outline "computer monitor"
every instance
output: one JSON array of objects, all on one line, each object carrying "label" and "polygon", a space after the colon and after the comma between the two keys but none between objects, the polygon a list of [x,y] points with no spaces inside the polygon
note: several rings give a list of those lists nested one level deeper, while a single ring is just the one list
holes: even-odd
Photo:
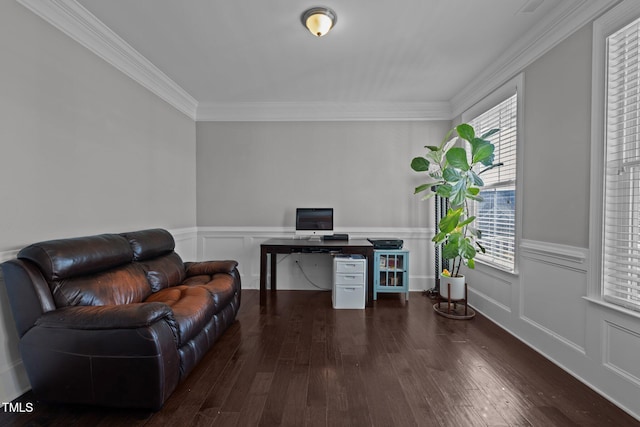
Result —
[{"label": "computer monitor", "polygon": [[319,240],[320,236],[331,235],[333,234],[333,208],[296,208],[296,236],[307,237]]}]

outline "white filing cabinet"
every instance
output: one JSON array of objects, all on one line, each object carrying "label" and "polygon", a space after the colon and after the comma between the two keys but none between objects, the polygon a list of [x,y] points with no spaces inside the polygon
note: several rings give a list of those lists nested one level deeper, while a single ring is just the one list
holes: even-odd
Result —
[{"label": "white filing cabinet", "polygon": [[334,309],[364,309],[366,296],[366,264],[367,260],[361,256],[353,256],[339,255],[334,257],[333,266],[333,285],[332,300]]}]

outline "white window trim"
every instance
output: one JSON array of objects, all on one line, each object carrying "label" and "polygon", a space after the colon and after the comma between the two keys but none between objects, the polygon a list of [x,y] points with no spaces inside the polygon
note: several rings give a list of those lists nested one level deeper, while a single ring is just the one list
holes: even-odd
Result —
[{"label": "white window trim", "polygon": [[522,140],[523,132],[524,92],[524,74],[520,73],[515,77],[487,96],[481,101],[477,103],[462,113],[461,119],[464,124],[505,100],[517,92],[517,126],[518,130],[516,144],[516,180],[515,184],[516,192],[515,225],[514,258],[514,267],[513,271],[494,263],[487,262],[480,259],[476,259],[476,265],[481,264],[512,275],[518,275],[519,271],[519,249],[522,238],[522,212],[523,200],[522,181],[524,162],[524,153]]},{"label": "white window trim", "polygon": [[598,19],[593,23],[592,66],[592,100],[591,123],[591,162],[590,191],[590,221],[589,234],[590,258],[587,285],[587,300],[639,318],[640,313],[604,301],[602,293],[603,229],[604,193],[603,189],[604,177],[605,135],[605,128],[606,55],[606,38],[640,17],[640,2],[636,0],[625,0]]}]

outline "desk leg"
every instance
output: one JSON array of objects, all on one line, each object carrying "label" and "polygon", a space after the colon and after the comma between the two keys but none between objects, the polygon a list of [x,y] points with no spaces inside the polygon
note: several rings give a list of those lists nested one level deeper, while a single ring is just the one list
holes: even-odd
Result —
[{"label": "desk leg", "polygon": [[267,266],[267,251],[265,248],[261,248],[260,265],[260,306],[266,305],[266,288]]},{"label": "desk leg", "polygon": [[270,282],[271,292],[275,292],[276,290],[277,267],[277,254],[275,253],[271,253],[270,256],[270,270],[271,278]]},{"label": "desk leg", "polygon": [[367,288],[366,301],[365,306],[369,307],[373,306],[373,295],[374,273],[374,254],[373,249],[367,249],[364,254],[367,260]]}]

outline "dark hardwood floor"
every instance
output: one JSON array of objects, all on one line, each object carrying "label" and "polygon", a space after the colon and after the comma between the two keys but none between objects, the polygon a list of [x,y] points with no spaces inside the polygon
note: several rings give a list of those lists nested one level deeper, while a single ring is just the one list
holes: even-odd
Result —
[{"label": "dark hardwood floor", "polygon": [[88,407],[54,405],[38,402],[28,392],[17,401],[33,403],[34,412],[18,414],[0,413],[0,425],[35,426],[359,426],[636,426],[640,423],[479,314],[471,321],[450,320],[437,315],[432,308],[433,302],[419,293],[412,293],[407,304],[400,294],[382,294],[373,308],[362,310],[332,310],[330,293],[317,291],[281,291],[271,296],[267,308],[259,308],[257,291],[244,291],[238,320],[224,335],[157,413],[135,410],[116,410]]}]

